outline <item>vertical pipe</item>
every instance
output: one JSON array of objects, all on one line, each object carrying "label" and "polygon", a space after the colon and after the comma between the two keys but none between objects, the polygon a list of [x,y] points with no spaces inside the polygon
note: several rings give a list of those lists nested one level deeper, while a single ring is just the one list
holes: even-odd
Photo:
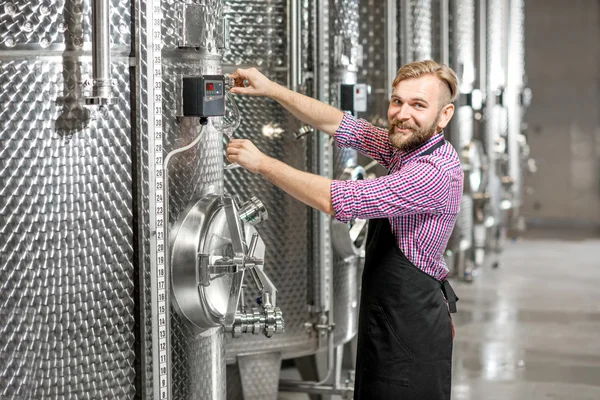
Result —
[{"label": "vertical pipe", "polygon": [[[331,50],[329,44],[329,0],[316,0],[317,18],[315,43],[316,51],[315,69],[317,73],[317,87],[315,92],[320,100],[326,103],[330,103],[329,55]],[[330,217],[323,213],[318,213],[319,223],[319,243],[320,251],[319,270],[315,277],[319,281],[314,284],[319,288],[317,308],[320,312],[331,311],[331,303],[333,280],[330,225]],[[329,139],[325,134],[318,135],[320,157],[319,174],[331,178],[333,177],[333,152],[329,143]]]},{"label": "vertical pipe", "polygon": [[111,93],[112,89],[111,78],[110,37],[110,9],[109,0],[92,0],[92,71],[93,75],[92,102],[95,100],[99,102],[99,99],[108,99],[112,97]]},{"label": "vertical pipe", "polygon": [[395,79],[398,69],[397,50],[397,24],[396,17],[397,13],[396,6],[396,0],[387,0],[387,13],[386,22],[387,38],[386,42],[387,52],[387,71],[386,94],[387,98],[390,98],[393,90],[392,85]]},{"label": "vertical pipe", "polygon": [[482,98],[484,102],[487,94],[486,88],[487,70],[487,55],[486,51],[487,51],[486,43],[487,21],[486,0],[476,0],[476,33],[475,37],[476,43],[476,66],[478,71],[477,76],[477,87],[481,90]]},{"label": "vertical pipe", "polygon": [[413,42],[414,38],[414,34],[412,26],[412,8],[410,4],[410,0],[400,0],[400,9],[401,32],[402,36],[399,40],[404,41],[401,43],[402,53],[402,57],[401,64],[405,64],[414,61]]},{"label": "vertical pipe", "polygon": [[446,65],[449,65],[450,61],[450,31],[449,26],[450,22],[449,17],[449,0],[440,0],[440,50],[441,62]]},{"label": "vertical pipe", "polygon": [[522,56],[523,37],[522,24],[522,10],[523,4],[521,0],[510,0],[508,10],[508,27],[507,32],[508,36],[507,61],[507,76],[508,118],[507,151],[509,160],[508,163],[508,175],[512,178],[513,182],[512,190],[514,211],[512,215],[517,215],[522,200],[521,185],[521,151],[519,143],[519,138],[521,134],[522,111],[519,98],[523,83]]},{"label": "vertical pipe", "polygon": [[300,19],[301,15],[300,6],[300,0],[290,0],[288,4],[288,14],[289,16],[288,25],[290,64],[289,83],[290,89],[297,92],[301,84],[301,60],[302,60],[300,39],[301,37],[301,23]]}]

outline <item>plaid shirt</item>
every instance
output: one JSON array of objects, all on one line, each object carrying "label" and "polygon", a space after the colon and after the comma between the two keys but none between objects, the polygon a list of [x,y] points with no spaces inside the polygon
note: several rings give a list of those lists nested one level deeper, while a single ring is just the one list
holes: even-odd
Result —
[{"label": "plaid shirt", "polygon": [[352,148],[377,161],[390,172],[387,176],[359,181],[350,180],[344,181],[334,180],[331,185],[331,196],[336,219],[342,222],[348,222],[354,219],[365,219],[388,218],[399,247],[405,255],[415,266],[438,280],[443,281],[447,276],[449,271],[444,259],[443,254],[457,218],[463,189],[463,174],[458,155],[452,145],[448,143],[437,149],[430,155],[420,156],[420,154],[444,139],[442,134],[436,135],[420,147],[410,152],[403,153],[391,146],[387,130],[375,127],[365,120],[357,119],[346,113],[335,135],[337,145],[341,148],[347,147]]}]

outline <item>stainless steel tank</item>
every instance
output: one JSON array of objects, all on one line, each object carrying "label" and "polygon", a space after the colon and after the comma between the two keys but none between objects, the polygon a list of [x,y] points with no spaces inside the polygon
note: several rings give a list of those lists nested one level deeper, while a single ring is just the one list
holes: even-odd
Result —
[{"label": "stainless steel tank", "polygon": [[[316,250],[313,231],[312,213],[310,209],[261,177],[240,169],[225,171],[224,186],[227,192],[245,198],[252,194],[263,201],[269,213],[269,219],[260,226],[259,230],[266,247],[265,268],[278,290],[278,305],[282,310],[285,321],[285,332],[270,338],[248,335],[237,338],[227,337],[226,344],[227,371],[228,399],[247,398],[276,398],[281,360],[315,353],[319,346],[318,337],[313,330],[305,325],[313,320],[309,307],[312,301],[311,272],[319,266],[314,254]],[[225,14],[230,23],[231,47],[224,57],[224,67],[229,73],[240,67],[254,67],[271,79],[287,87],[291,87],[290,69],[292,61],[298,62],[298,44],[293,51],[288,45],[292,37],[298,39],[300,25],[289,26],[297,23],[301,15],[283,0],[264,3],[231,1],[226,3]],[[250,139],[265,154],[279,159],[301,170],[310,170],[308,157],[309,145],[307,140],[295,138],[301,125],[291,115],[274,101],[264,98],[236,96],[235,100],[240,110],[241,124],[233,137]],[[246,297],[246,307],[256,307],[256,295]],[[245,291],[248,295],[257,291],[255,286],[250,281]]]},{"label": "stainless steel tank", "polygon": [[398,68],[410,62],[431,59],[439,59],[441,48],[439,41],[440,40],[438,19],[435,15],[439,15],[439,0],[398,0],[397,5],[398,20],[397,39]]},{"label": "stainless steel tank", "polygon": [[[276,396],[277,380],[274,387],[275,392],[260,391],[258,387],[248,389],[248,381],[263,382],[272,381],[265,373],[266,369],[277,378],[280,370],[272,367],[249,370],[251,365],[266,365],[269,358],[278,363],[280,359],[293,358],[313,354],[319,350],[324,350],[327,342],[312,327],[322,304],[319,298],[324,286],[332,284],[321,280],[318,275],[325,275],[321,260],[331,253],[331,241],[318,248],[319,232],[311,210],[263,179],[242,170],[232,170],[225,173],[225,188],[229,192],[243,196],[250,192],[264,200],[271,218],[259,228],[267,249],[265,263],[280,294],[279,303],[285,318],[285,333],[269,339],[248,336],[227,341],[227,357],[230,363],[237,361],[239,371],[229,368],[230,375],[234,376],[232,385],[241,385],[245,395]],[[231,52],[225,56],[226,68],[233,69],[239,65],[256,67],[272,79],[288,87],[302,91],[320,99],[319,91],[313,92],[319,74],[313,53],[319,45],[314,36],[314,21],[310,16],[316,16],[317,3],[297,4],[300,9],[292,10],[277,2],[266,4],[229,3],[226,12],[231,22],[232,44]],[[242,116],[242,124],[234,136],[251,139],[262,151],[299,169],[319,172],[319,161],[312,158],[313,142],[320,140],[316,136],[308,138],[299,134],[300,125],[288,112],[269,99],[236,96]],[[356,334],[357,287],[356,264],[336,258],[333,262],[333,290],[335,333],[335,344],[345,343]],[[337,10],[329,15],[336,18],[327,24],[337,32],[330,44],[332,51],[323,53],[329,58],[335,48],[351,59],[352,66],[358,61],[357,47],[358,43],[357,8],[355,1],[329,4]],[[343,69],[345,82],[356,83],[356,71],[349,72],[337,62],[326,81],[335,81],[336,87],[328,94],[337,103],[339,82]],[[336,162],[347,166],[347,156],[336,156]],[[241,395],[231,388],[228,396],[235,399]],[[248,353],[263,354],[263,360],[259,357],[252,358]],[[334,171],[341,174],[341,166]],[[292,72],[299,69],[300,76]],[[247,299],[250,307],[253,299]]]},{"label": "stainless steel tank", "polygon": [[510,2],[509,15],[507,76],[508,116],[507,150],[508,158],[508,171],[512,184],[511,191],[512,205],[510,213],[509,227],[517,234],[522,233],[525,228],[523,217],[520,211],[524,201],[524,192],[523,177],[526,172],[534,172],[535,168],[530,157],[529,145],[524,134],[525,129],[523,121],[524,114],[531,101],[531,91],[527,86],[525,68],[525,5],[524,0]]},{"label": "stainless steel tank", "polygon": [[[375,0],[360,0],[359,5],[359,15],[360,41],[363,51],[363,65],[358,74],[358,81],[370,86],[366,113],[359,113],[360,117],[365,119],[374,125],[387,129],[389,123],[387,116],[390,96],[393,90],[392,85],[398,69],[396,49],[397,7],[397,0],[386,0],[384,8],[380,2]],[[358,164],[369,167],[366,173],[378,176],[386,175],[387,171],[378,164],[372,164],[372,160],[359,154],[358,159]]]},{"label": "stainless steel tank", "polygon": [[373,0],[361,0],[359,4],[359,37],[363,55],[363,64],[358,73],[358,82],[369,84],[370,88],[367,111],[358,115],[377,126],[388,128],[387,111],[389,104],[389,98],[392,90],[391,86],[397,70],[395,51],[393,49],[395,30],[391,25],[392,21],[396,26],[394,17],[388,14],[395,12],[395,2],[391,1],[383,2],[389,7],[383,7],[380,1]]},{"label": "stainless steel tank", "polygon": [[485,138],[484,146],[488,163],[488,190],[490,198],[490,221],[487,235],[488,247],[492,253],[492,264],[496,264],[495,258],[502,248],[506,233],[506,210],[511,206],[508,197],[508,190],[512,184],[505,173],[506,169],[506,141],[508,122],[506,88],[507,83],[508,37],[507,33],[508,25],[508,2],[504,0],[488,0],[486,6],[487,15],[486,50],[487,61],[486,66],[486,98],[484,110]]},{"label": "stainless steel tank", "polygon": [[[359,13],[357,0],[331,0],[330,5],[330,19],[329,23],[330,31],[329,41],[330,49],[330,103],[334,106],[340,108],[341,92],[341,84],[357,84],[357,74],[362,66],[362,47],[359,42]],[[334,246],[333,259],[333,285],[334,301],[335,345],[338,346],[347,342],[357,334],[358,313],[358,271],[359,255],[354,256],[341,253],[338,247]],[[363,179],[367,177],[358,173],[358,153],[354,150],[337,148],[334,144],[333,159],[333,179]],[[332,230],[332,235],[339,235],[345,240],[348,234],[348,225],[344,229]],[[334,227],[339,222],[333,221]]]},{"label": "stainless steel tank", "polygon": [[474,233],[473,208],[474,198],[481,189],[481,180],[480,143],[474,141],[473,131],[474,127],[474,108],[478,108],[480,104],[474,104],[475,96],[479,93],[474,92],[475,70],[475,13],[474,0],[450,1],[448,13],[444,18],[448,25],[449,56],[448,63],[457,74],[459,82],[459,96],[455,103],[455,111],[449,127],[447,138],[453,145],[459,155],[465,178],[464,190],[460,209],[447,254],[452,255],[450,269],[457,276],[468,280],[472,279],[475,264],[474,259],[473,237]]},{"label": "stainless steel tank", "polygon": [[[303,324],[309,320],[307,301],[307,275],[309,254],[312,248],[309,238],[310,225],[308,208],[259,176],[241,169],[236,169],[225,172],[225,191],[246,198],[251,194],[261,198],[269,212],[269,219],[261,225],[260,230],[267,249],[265,266],[280,294],[280,306],[285,313],[286,333],[270,339],[249,336],[227,340],[227,358],[233,362],[237,355],[251,349],[255,352],[284,352],[288,356],[314,351],[317,342],[310,336]],[[255,67],[271,79],[287,86],[287,71],[288,65],[286,11],[285,2],[260,3],[246,2],[227,2],[226,15],[230,22],[232,40],[231,49],[224,58],[225,68],[229,71],[239,67]],[[306,142],[295,139],[294,133],[299,126],[285,110],[272,100],[257,97],[235,96],[241,114],[241,124],[233,137],[250,139],[264,153],[281,160],[299,169],[306,170]],[[247,306],[256,306],[255,298],[248,298]],[[249,285],[248,293],[254,289]]]},{"label": "stainless steel tank", "polygon": [[110,30],[106,37],[113,45],[102,49],[113,58],[107,72],[113,80],[111,106],[85,108],[85,98],[92,96],[91,43],[92,11],[89,1],[41,2],[4,1],[0,7],[0,173],[2,184],[0,191],[0,283],[0,397],[5,399],[42,398],[92,399],[105,398],[133,399],[136,394],[136,378],[140,373],[136,359],[138,335],[136,251],[138,236],[134,213],[139,204],[135,191],[135,139],[130,61],[132,33],[131,2],[115,0],[100,5],[110,5],[113,13],[102,21]]}]

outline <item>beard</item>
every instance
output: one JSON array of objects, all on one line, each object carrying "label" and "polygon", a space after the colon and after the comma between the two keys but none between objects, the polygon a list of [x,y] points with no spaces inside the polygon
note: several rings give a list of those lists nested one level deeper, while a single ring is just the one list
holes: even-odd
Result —
[{"label": "beard", "polygon": [[[407,123],[403,123],[394,118],[391,123],[389,129],[389,139],[392,146],[403,152],[409,152],[419,147],[428,141],[436,132],[441,113],[441,112],[437,114],[434,122],[427,126],[422,127],[412,126]],[[409,129],[410,133],[406,134],[394,132],[396,127],[403,129]]]}]

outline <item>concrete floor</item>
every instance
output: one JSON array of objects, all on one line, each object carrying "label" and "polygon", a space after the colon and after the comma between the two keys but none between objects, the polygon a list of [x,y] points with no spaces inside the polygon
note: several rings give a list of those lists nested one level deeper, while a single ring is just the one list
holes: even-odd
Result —
[{"label": "concrete floor", "polygon": [[[600,239],[588,239],[571,235],[566,240],[557,235],[534,232],[525,239],[507,243],[498,269],[482,268],[472,284],[452,282],[460,299],[458,303],[459,313],[455,314],[456,334],[454,351],[452,400],[539,400],[543,399],[600,400]],[[309,397],[304,394],[281,393],[280,400],[303,400]]]}]

